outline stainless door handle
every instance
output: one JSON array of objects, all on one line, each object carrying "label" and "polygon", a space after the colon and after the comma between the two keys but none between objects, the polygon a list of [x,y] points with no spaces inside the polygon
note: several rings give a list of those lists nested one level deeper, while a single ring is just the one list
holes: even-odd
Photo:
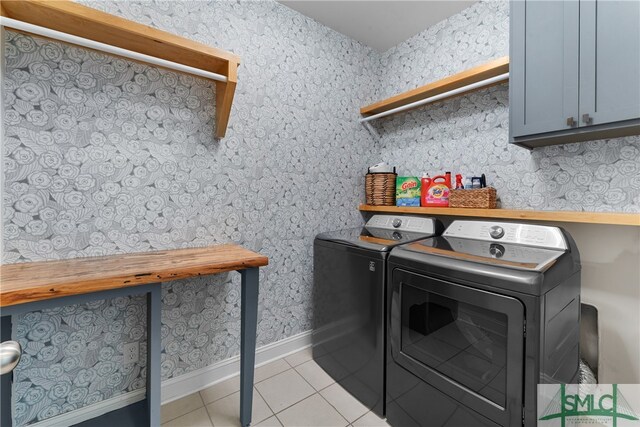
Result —
[{"label": "stainless door handle", "polygon": [[569,117],[568,117],[566,121],[567,126],[571,127],[575,127],[577,124],[577,123],[573,116]]},{"label": "stainless door handle", "polygon": [[19,362],[21,357],[22,351],[21,347],[19,343],[15,341],[7,341],[0,343],[0,375],[12,372]]},{"label": "stainless door handle", "polygon": [[586,124],[592,124],[593,120],[593,118],[587,113],[582,115],[582,121]]}]

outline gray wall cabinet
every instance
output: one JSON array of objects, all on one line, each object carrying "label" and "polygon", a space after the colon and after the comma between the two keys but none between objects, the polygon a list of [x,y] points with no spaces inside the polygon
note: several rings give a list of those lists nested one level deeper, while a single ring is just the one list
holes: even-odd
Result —
[{"label": "gray wall cabinet", "polygon": [[571,0],[563,1],[517,0],[511,2],[510,35],[510,141],[527,148],[564,143],[636,134],[640,134],[640,1],[623,1]]}]

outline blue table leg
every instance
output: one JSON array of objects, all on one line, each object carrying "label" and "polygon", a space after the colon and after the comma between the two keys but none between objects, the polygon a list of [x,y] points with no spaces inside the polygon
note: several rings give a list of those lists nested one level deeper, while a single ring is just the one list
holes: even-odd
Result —
[{"label": "blue table leg", "polygon": [[241,271],[242,278],[241,295],[241,338],[240,407],[240,420],[242,426],[249,426],[251,422],[254,375],[257,319],[258,299],[259,272],[258,268],[252,268]]},{"label": "blue table leg", "polygon": [[[12,385],[13,373],[8,373],[0,377],[0,426],[5,427],[12,427]],[[12,320],[10,315],[0,317],[0,342],[8,341],[12,339]]]},{"label": "blue table leg", "polygon": [[161,284],[156,284],[147,295],[147,391],[147,406],[149,425],[150,427],[160,426],[161,379],[160,370],[161,338]]}]

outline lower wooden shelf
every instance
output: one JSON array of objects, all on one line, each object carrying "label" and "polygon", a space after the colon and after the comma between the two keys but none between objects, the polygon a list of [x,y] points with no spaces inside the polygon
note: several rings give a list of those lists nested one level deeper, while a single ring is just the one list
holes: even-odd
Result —
[{"label": "lower wooden shelf", "polygon": [[640,226],[640,214],[613,213],[597,212],[551,211],[496,209],[450,208],[426,207],[407,207],[385,206],[376,206],[361,204],[358,210],[369,212],[401,213],[425,215],[459,216],[466,217],[513,219],[544,221],[601,224],[628,226]]}]

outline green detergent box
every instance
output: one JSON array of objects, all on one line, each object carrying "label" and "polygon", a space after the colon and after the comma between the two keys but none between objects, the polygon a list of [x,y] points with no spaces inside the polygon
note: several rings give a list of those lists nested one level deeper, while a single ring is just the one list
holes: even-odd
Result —
[{"label": "green detergent box", "polygon": [[411,206],[420,207],[420,187],[421,185],[419,177],[402,177],[398,176],[396,179],[396,206]]}]

